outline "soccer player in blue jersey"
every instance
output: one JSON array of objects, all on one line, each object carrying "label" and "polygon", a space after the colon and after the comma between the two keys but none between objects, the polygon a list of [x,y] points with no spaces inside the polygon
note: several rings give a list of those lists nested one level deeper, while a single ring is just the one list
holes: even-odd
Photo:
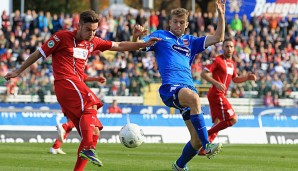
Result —
[{"label": "soccer player in blue jersey", "polygon": [[[154,51],[162,80],[162,84],[159,90],[160,96],[163,101],[167,106],[176,108],[180,110],[183,118],[192,138],[185,146],[180,157],[172,165],[173,170],[180,171],[188,170],[186,165],[197,153],[200,147],[204,148],[206,155],[209,159],[215,156],[219,151],[220,153],[223,144],[215,143],[210,143],[208,139],[208,135],[201,109],[200,99],[197,91],[194,85],[191,73],[191,65],[196,55],[208,47],[224,40],[224,33],[225,21],[224,17],[225,9],[225,1],[217,0],[216,5],[218,13],[218,19],[217,28],[215,34],[201,37],[196,37],[184,34],[185,30],[188,26],[188,17],[189,13],[186,9],[180,8],[174,9],[171,11],[169,23],[170,31],[162,30],[158,30],[143,38],[144,42],[148,40],[152,37],[157,37],[162,39],[162,40],[149,47],[146,48],[147,51]],[[133,37],[133,41],[137,41],[139,37],[140,37],[146,33],[143,27],[138,25],[134,28]]]}]

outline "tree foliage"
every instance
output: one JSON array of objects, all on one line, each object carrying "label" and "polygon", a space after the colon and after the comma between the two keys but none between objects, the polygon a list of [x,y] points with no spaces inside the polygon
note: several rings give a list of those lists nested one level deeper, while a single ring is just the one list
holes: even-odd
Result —
[{"label": "tree foliage", "polygon": [[[42,0],[25,0],[24,3],[24,12],[25,12],[30,9],[30,10],[41,11],[49,11],[52,13],[58,13],[56,14],[65,13],[80,12],[87,9],[90,9],[90,4],[89,0]],[[21,0],[14,0],[13,3],[13,11],[18,10],[16,9],[20,10],[21,4]]]}]

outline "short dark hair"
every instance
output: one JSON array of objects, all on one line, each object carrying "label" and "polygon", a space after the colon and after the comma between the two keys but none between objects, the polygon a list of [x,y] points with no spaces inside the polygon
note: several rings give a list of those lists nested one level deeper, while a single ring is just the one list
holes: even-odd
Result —
[{"label": "short dark hair", "polygon": [[172,10],[171,11],[170,18],[174,17],[172,16],[176,16],[180,17],[184,15],[186,15],[187,19],[189,15],[189,11],[183,8],[176,8]]},{"label": "short dark hair", "polygon": [[81,24],[90,22],[91,23],[98,23],[100,19],[98,14],[94,11],[92,10],[89,10],[85,11],[81,13],[80,14],[80,18],[79,23]]},{"label": "short dark hair", "polygon": [[224,39],[223,44],[228,41],[230,41],[234,42],[232,38],[230,37],[228,37]]}]

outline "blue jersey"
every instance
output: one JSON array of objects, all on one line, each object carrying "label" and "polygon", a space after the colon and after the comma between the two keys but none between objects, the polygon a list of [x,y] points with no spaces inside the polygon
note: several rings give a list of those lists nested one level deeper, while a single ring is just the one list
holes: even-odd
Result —
[{"label": "blue jersey", "polygon": [[184,84],[194,86],[194,85],[191,73],[191,65],[193,61],[196,54],[202,52],[205,48],[205,44],[206,36],[202,37],[195,37],[191,35],[183,35],[180,37],[175,36],[175,35],[168,31],[162,30],[158,30],[143,38],[144,41],[148,41],[152,37],[157,37],[163,40],[159,41],[152,46],[145,49],[148,51],[154,51],[161,76],[163,85],[168,84]]}]

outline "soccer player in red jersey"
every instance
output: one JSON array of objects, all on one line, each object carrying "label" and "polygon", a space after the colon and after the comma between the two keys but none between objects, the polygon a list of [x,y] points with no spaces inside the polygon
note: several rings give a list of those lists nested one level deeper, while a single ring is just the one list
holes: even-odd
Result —
[{"label": "soccer player in red jersey", "polygon": [[78,149],[78,154],[76,164],[74,168],[75,171],[82,171],[87,163],[88,160],[98,166],[102,166],[103,164],[98,158],[95,150],[100,131],[103,127],[96,115],[99,108],[103,106],[103,104],[83,81],[85,64],[90,53],[95,50],[103,51],[107,50],[118,51],[129,51],[147,47],[152,45],[161,39],[157,38],[152,38],[146,42],[116,42],[106,41],[94,36],[99,22],[99,15],[91,10],[81,12],[78,29],[72,32],[67,30],[60,31],[52,35],[46,42],[27,58],[20,68],[17,69],[8,73],[3,77],[7,80],[16,77],[32,64],[38,60],[41,56],[45,57],[52,56],[52,60],[53,74],[55,79],[54,84],[57,99],[65,115],[72,121],[82,138],[80,145]]},{"label": "soccer player in red jersey", "polygon": [[[50,149],[50,153],[53,154],[67,154],[60,148],[62,144],[66,139],[67,137],[74,127],[74,126],[73,122],[69,119],[67,117],[67,122],[66,122],[62,124],[57,125],[57,128],[58,136],[55,141],[51,148]],[[84,80],[85,82],[89,82],[96,81],[101,83],[105,83],[106,82],[106,78],[101,76],[97,77],[93,77],[87,76],[85,73]]]},{"label": "soccer player in red jersey", "polygon": [[[226,93],[229,87],[231,80],[235,83],[241,83],[250,80],[256,81],[256,76],[253,74],[249,74],[245,76],[239,76],[237,75],[235,62],[233,61],[232,57],[234,53],[234,44],[232,38],[228,38],[223,41],[223,54],[215,57],[213,60],[212,64],[205,66],[205,67],[201,74],[201,77],[211,83],[212,87],[209,89],[207,97],[209,102],[213,125],[211,129],[208,130],[208,138],[211,143],[214,140],[218,134],[219,131],[225,129],[234,125],[238,121],[237,116],[229,102],[226,97]],[[204,155],[204,150],[200,149],[199,155]],[[208,75],[212,72],[212,76]]]},{"label": "soccer player in red jersey", "polygon": [[108,111],[109,114],[122,114],[123,113],[122,110],[118,105],[116,100],[114,99],[111,106],[109,106]]}]

